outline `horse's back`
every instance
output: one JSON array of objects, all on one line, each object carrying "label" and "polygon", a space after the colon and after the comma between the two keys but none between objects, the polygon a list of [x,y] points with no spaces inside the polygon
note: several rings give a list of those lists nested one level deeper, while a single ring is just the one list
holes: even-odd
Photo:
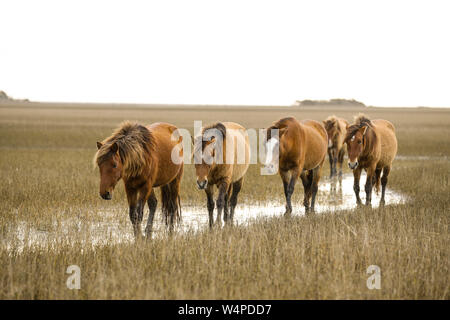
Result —
[{"label": "horse's back", "polygon": [[180,141],[176,139],[172,140],[172,134],[177,128],[175,125],[163,122],[159,122],[146,126],[154,139],[153,143],[155,144],[155,156],[158,161],[158,171],[155,183],[155,186],[164,185],[172,181],[177,175],[183,165],[183,162],[179,163],[172,162],[172,150]]},{"label": "horse's back", "polygon": [[303,130],[305,134],[305,156],[304,167],[307,171],[314,168],[321,164],[327,152],[328,144],[328,138],[327,133],[324,127],[320,122],[313,120],[300,120],[299,122],[302,126]]},{"label": "horse's back", "polygon": [[242,126],[234,122],[223,122],[223,124],[227,130],[226,132],[227,138],[227,142],[233,141],[233,148],[230,150],[227,146],[226,155],[227,159],[233,159],[232,167],[233,166],[231,181],[234,182],[243,177],[248,169],[250,162],[250,145],[248,135],[246,129]]},{"label": "horse's back", "polygon": [[384,167],[382,166],[387,166],[391,164],[395,157],[397,152],[397,139],[395,133],[395,127],[390,121],[382,119],[378,119],[371,121],[376,130],[376,132],[380,139],[381,145],[381,151],[380,162],[379,166]]}]

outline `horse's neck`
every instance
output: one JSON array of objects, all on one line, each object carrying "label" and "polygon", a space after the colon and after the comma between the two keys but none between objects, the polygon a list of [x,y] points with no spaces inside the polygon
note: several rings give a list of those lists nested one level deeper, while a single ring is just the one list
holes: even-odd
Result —
[{"label": "horse's neck", "polygon": [[378,137],[376,132],[373,128],[369,127],[367,132],[364,138],[366,139],[366,140],[362,156],[364,157],[362,158],[368,158],[372,155],[375,150],[374,149],[378,140]]}]

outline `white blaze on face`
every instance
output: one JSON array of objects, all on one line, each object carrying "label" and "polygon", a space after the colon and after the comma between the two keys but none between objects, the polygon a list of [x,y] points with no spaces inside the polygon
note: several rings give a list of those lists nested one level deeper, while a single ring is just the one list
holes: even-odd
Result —
[{"label": "white blaze on face", "polygon": [[279,142],[276,138],[272,138],[266,142],[266,153],[267,151],[265,162],[265,167],[271,171],[278,170],[278,152]]},{"label": "white blaze on face", "polygon": [[330,138],[328,142],[328,146],[330,149],[333,145],[332,141]]},{"label": "white blaze on face", "polygon": [[352,143],[355,139],[355,136],[352,136],[351,141]]}]

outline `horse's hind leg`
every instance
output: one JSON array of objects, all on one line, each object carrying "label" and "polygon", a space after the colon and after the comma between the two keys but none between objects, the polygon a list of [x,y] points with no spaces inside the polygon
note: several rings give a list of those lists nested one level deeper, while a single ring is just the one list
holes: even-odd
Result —
[{"label": "horse's hind leg", "polygon": [[214,185],[208,184],[205,190],[205,192],[207,196],[207,206],[209,217],[209,227],[212,228],[214,223],[214,216],[213,218],[215,203],[213,198],[214,196]]},{"label": "horse's hind leg", "polygon": [[339,152],[338,160],[340,168],[339,173],[339,177],[342,177],[343,173],[343,162],[345,154],[345,150],[344,147],[342,147]]},{"label": "horse's hind leg", "polygon": [[233,223],[234,213],[237,202],[238,195],[242,187],[243,181],[243,177],[237,181],[233,183],[232,188],[232,194],[230,200],[230,222]]},{"label": "horse's hind leg", "polygon": [[333,161],[334,163],[333,157],[334,159],[333,155],[332,148],[328,148],[328,154],[330,170],[330,180],[333,176]]},{"label": "horse's hind leg", "polygon": [[381,181],[382,193],[380,201],[380,206],[384,206],[385,204],[385,194],[386,186],[388,181],[388,177],[391,168],[388,166],[386,167],[384,167],[383,172],[383,176],[382,174]]},{"label": "horse's hind leg", "polygon": [[157,199],[153,188],[152,190],[149,198],[147,201],[149,209],[149,215],[147,223],[146,230],[145,229],[147,239],[151,239],[154,216],[157,206]]},{"label": "horse's hind leg", "polygon": [[311,189],[313,178],[312,180],[312,175],[310,171],[303,171],[301,175],[300,176],[303,184],[304,190],[304,199],[303,203],[305,208],[305,213],[308,213],[310,208],[310,200],[312,193],[312,189]]},{"label": "horse's hind leg", "polygon": [[166,225],[170,226],[169,227],[169,232],[172,233],[174,226],[175,222],[181,218],[180,196],[179,194],[180,184],[183,173],[183,167],[181,167],[179,172],[177,176],[168,184],[161,187],[162,209],[165,219]]},{"label": "horse's hind leg", "polygon": [[320,180],[321,174],[322,164],[315,168],[316,169],[311,170],[312,179],[311,190],[311,212],[314,212],[315,208],[315,201],[318,190],[318,184]]},{"label": "horse's hind leg", "polygon": [[221,226],[222,212],[224,208],[225,204],[225,198],[227,194],[229,186],[229,182],[225,180],[222,180],[218,185],[219,192],[218,193],[218,197],[216,202],[217,208],[217,215],[216,222],[219,227]]},{"label": "horse's hind leg", "polygon": [[229,208],[231,192],[232,188],[232,184],[231,183],[228,187],[228,189],[225,195],[224,208],[224,221],[226,225],[229,219]]}]

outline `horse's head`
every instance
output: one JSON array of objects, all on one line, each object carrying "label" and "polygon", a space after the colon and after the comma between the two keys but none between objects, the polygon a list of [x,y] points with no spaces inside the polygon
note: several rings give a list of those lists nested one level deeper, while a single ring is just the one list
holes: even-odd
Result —
[{"label": "horse's head", "polygon": [[365,137],[368,127],[367,125],[361,127],[356,130],[349,130],[349,128],[347,125],[347,135],[345,141],[347,145],[348,156],[349,158],[348,165],[351,170],[356,169],[358,165],[358,160],[360,156],[364,149],[365,141]]},{"label": "horse's head", "polygon": [[100,195],[103,199],[107,200],[111,200],[113,191],[118,181],[121,179],[122,175],[123,164],[118,151],[118,146],[116,142],[110,145],[104,144],[97,142],[98,153],[96,158],[97,164],[99,168],[100,174]]},{"label": "horse's head", "polygon": [[335,141],[335,137],[339,134],[338,124],[336,118],[328,118],[330,119],[323,120],[323,123],[325,128],[327,132],[328,138],[328,146],[329,148],[333,147],[333,141]]},{"label": "horse's head", "polygon": [[212,137],[209,141],[204,141],[202,134],[196,138],[195,143],[194,159],[197,181],[197,185],[199,189],[205,189],[208,183],[208,176],[209,174],[216,164],[220,162],[217,158],[222,154],[222,139],[216,139],[216,137]]}]

